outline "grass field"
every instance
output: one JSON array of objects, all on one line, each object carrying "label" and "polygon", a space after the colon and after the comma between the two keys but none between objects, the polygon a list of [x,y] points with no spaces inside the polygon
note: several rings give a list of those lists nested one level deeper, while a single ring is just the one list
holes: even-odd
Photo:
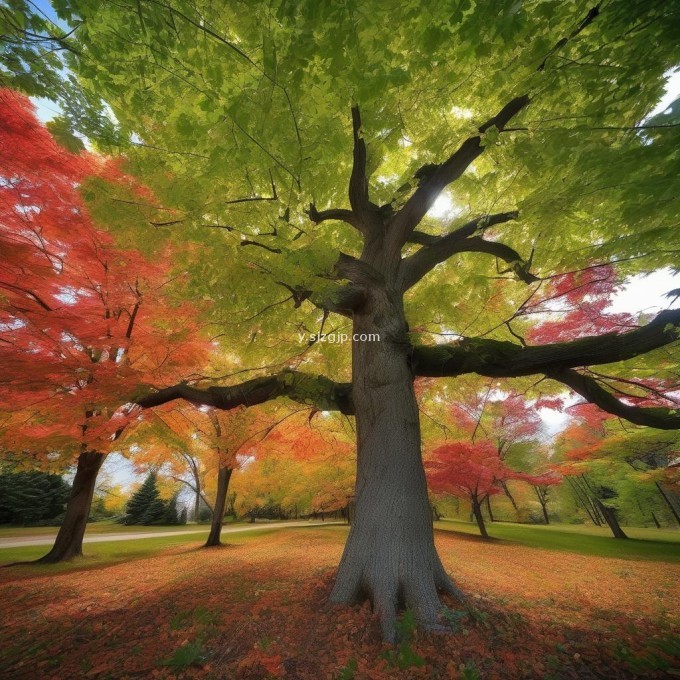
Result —
[{"label": "grass field", "polygon": [[[465,610],[458,602],[446,599],[448,635],[414,632],[405,626],[406,641],[396,650],[381,645],[378,622],[367,606],[330,606],[327,600],[348,529],[342,526],[276,529],[263,527],[251,533],[228,534],[228,546],[204,550],[197,535],[88,545],[86,558],[55,567],[33,565],[0,569],[0,614],[4,623],[0,638],[0,675],[11,678],[148,677],[339,680],[527,678],[557,679],[667,677],[680,672],[677,636],[680,566],[675,562],[676,534],[661,542],[639,539],[631,543],[573,530],[565,540],[563,527],[543,528],[493,524],[492,533],[506,532],[503,539],[485,542],[472,534],[472,525],[446,521],[435,537],[443,562],[473,603]],[[605,557],[609,543],[646,546],[648,554]],[[565,541],[586,541],[588,554],[567,550]],[[670,550],[668,560],[661,558],[659,544]]]},{"label": "grass field", "polygon": [[[137,526],[139,525],[128,526],[109,521],[101,521],[88,523],[86,531],[87,535],[128,532],[133,533],[141,533],[161,531],[172,531],[198,529],[204,529],[209,532],[210,524],[203,524],[199,525],[191,523],[184,525],[160,526]],[[19,536],[56,536],[59,527],[20,527],[16,526],[0,525],[0,538]],[[231,526],[236,523],[225,523],[225,526]]]},{"label": "grass field", "polygon": [[[116,524],[93,523],[88,526],[86,535],[131,534],[165,532],[186,532],[181,535],[126,540],[106,541],[94,543],[84,543],[83,550],[84,556],[77,560],[50,565],[25,565],[15,567],[35,574],[64,572],[77,570],[93,569],[152,556],[164,548],[206,540],[210,528],[204,525],[128,527]],[[49,551],[50,545],[11,547],[4,547],[0,543],[0,567],[19,562],[27,562],[39,559]],[[224,541],[239,542],[241,533],[246,536],[261,535],[274,531],[271,527],[279,522],[264,522],[259,526],[248,523],[231,523],[225,526],[229,531],[224,534]],[[13,531],[6,533],[0,532],[0,537],[13,538],[24,535]],[[32,533],[27,535],[37,538],[48,535]],[[0,571],[0,582],[3,575]]]},{"label": "grass field", "polygon": [[[608,529],[587,525],[533,525],[499,522],[493,523],[489,522],[486,526],[492,539],[514,542],[529,547],[572,552],[587,555],[633,559],[680,561],[680,531],[625,527],[629,540],[614,540]],[[435,528],[467,535],[480,536],[476,524],[447,519],[435,523]]]}]

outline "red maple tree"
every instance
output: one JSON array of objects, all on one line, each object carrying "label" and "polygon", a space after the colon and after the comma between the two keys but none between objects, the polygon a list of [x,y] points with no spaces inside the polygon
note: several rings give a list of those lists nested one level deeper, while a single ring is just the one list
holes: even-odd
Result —
[{"label": "red maple tree", "polygon": [[30,466],[57,459],[62,468],[77,460],[77,469],[67,513],[53,549],[43,560],[56,561],[82,553],[82,539],[98,471],[107,453],[114,449],[126,426],[138,416],[133,400],[140,388],[182,379],[204,360],[208,344],[198,335],[198,308],[172,296],[179,284],[170,267],[171,252],[158,253],[153,261],[138,252],[119,249],[110,234],[96,227],[78,190],[85,180],[92,177],[131,185],[115,166],[92,154],[76,154],[60,147],[36,118],[29,99],[3,88],[0,92],[0,251],[0,359],[3,369],[0,409],[4,414],[4,446]]},{"label": "red maple tree", "polygon": [[560,477],[554,473],[548,473],[541,475],[532,475],[514,471],[504,463],[496,446],[487,439],[475,443],[464,441],[451,442],[436,448],[425,464],[429,487],[434,492],[440,494],[451,494],[469,501],[481,534],[484,538],[488,537],[482,513],[482,504],[489,496],[503,492],[502,483],[511,479],[523,481],[536,486],[545,486],[560,483]]}]

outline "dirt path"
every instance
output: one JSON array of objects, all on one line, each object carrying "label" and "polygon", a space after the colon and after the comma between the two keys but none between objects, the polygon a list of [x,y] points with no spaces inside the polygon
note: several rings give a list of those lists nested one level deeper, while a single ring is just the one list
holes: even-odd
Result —
[{"label": "dirt path", "polygon": [[[115,533],[85,536],[84,543],[93,543],[142,539],[189,534],[207,533],[210,527],[205,527],[187,530],[155,532]],[[339,522],[305,522],[275,523],[257,523],[247,526],[223,527],[222,534],[256,530],[264,528],[275,529],[298,527],[322,526],[332,524],[339,524]],[[54,542],[55,535],[17,537],[16,536],[0,538],[0,549],[31,546],[50,545]]]}]

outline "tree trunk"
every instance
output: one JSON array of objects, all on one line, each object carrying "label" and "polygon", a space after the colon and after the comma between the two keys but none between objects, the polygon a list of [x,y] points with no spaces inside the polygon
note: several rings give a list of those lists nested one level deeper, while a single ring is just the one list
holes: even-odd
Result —
[{"label": "tree trunk", "polygon": [[500,484],[506,496],[507,496],[511,503],[516,513],[518,511],[518,507],[516,502],[508,486],[507,482],[503,481],[500,481]]},{"label": "tree trunk", "polygon": [[670,510],[673,516],[680,526],[680,516],[677,510],[659,482],[655,482],[655,484],[660,493]]},{"label": "tree trunk", "polygon": [[473,498],[472,503],[472,507],[473,513],[480,531],[481,536],[485,539],[489,538],[486,528],[482,512],[481,504],[478,500]]},{"label": "tree trunk", "polygon": [[614,510],[605,505],[598,499],[596,498],[595,503],[613,534],[614,538],[621,539],[627,539],[628,537],[622,529],[619,523]]},{"label": "tree trunk", "polygon": [[652,510],[651,514],[653,521],[657,529],[661,529],[661,526],[654,512]]},{"label": "tree trunk", "polygon": [[486,497],[486,501],[487,509],[490,521],[493,522],[495,521],[492,510],[492,508],[489,494]]},{"label": "tree trunk", "polygon": [[216,496],[212,518],[211,528],[205,547],[217,546],[221,545],[221,533],[224,517],[226,501],[230,478],[232,474],[232,469],[228,467],[220,467],[218,474],[218,482]]},{"label": "tree trunk", "polygon": [[535,492],[541,506],[544,519],[546,525],[549,525],[549,518],[547,510],[547,499],[548,501],[547,493],[548,493],[546,489],[543,490],[536,486],[533,486]]},{"label": "tree trunk", "polygon": [[40,563],[55,563],[73,558],[82,555],[82,544],[96,483],[97,476],[106,456],[94,451],[81,453],[78,459],[76,472],[64,519],[52,548],[45,556],[36,561]]},{"label": "tree trunk", "polygon": [[571,477],[566,477],[571,486],[577,501],[584,509],[595,526],[601,526],[601,523],[595,512],[595,510],[592,506],[589,497],[584,495],[582,491]]},{"label": "tree trunk", "polygon": [[194,507],[194,519],[197,524],[199,520],[201,496],[200,488],[196,487]]},{"label": "tree trunk", "polygon": [[381,341],[353,340],[353,398],[356,414],[357,440],[357,465],[355,515],[339,567],[331,601],[351,604],[369,597],[380,618],[383,636],[386,641],[396,641],[396,613],[401,608],[410,608],[419,624],[425,627],[436,627],[440,604],[437,588],[462,596],[445,572],[435,549],[431,512],[420,448],[419,415],[409,362],[409,344],[401,300],[389,299],[389,293],[382,291],[382,299],[369,301],[354,317],[354,334],[378,333]]}]

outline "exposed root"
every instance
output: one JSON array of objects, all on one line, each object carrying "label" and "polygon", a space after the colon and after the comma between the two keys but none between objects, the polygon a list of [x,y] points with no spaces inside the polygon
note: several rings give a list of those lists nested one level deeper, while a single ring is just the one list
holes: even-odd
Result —
[{"label": "exposed root", "polygon": [[454,597],[467,604],[467,599],[461,590],[457,587],[439,564],[435,574],[429,576],[418,571],[401,577],[390,578],[384,573],[377,574],[363,573],[353,568],[352,574],[343,574],[344,578],[338,577],[330,599],[333,603],[354,604],[368,598],[372,603],[374,612],[378,615],[380,623],[383,640],[391,644],[399,643],[397,625],[399,612],[407,609],[413,612],[414,618],[418,627],[429,632],[443,633],[450,632],[450,628],[443,624],[441,620],[442,605],[437,592],[439,590]]}]

